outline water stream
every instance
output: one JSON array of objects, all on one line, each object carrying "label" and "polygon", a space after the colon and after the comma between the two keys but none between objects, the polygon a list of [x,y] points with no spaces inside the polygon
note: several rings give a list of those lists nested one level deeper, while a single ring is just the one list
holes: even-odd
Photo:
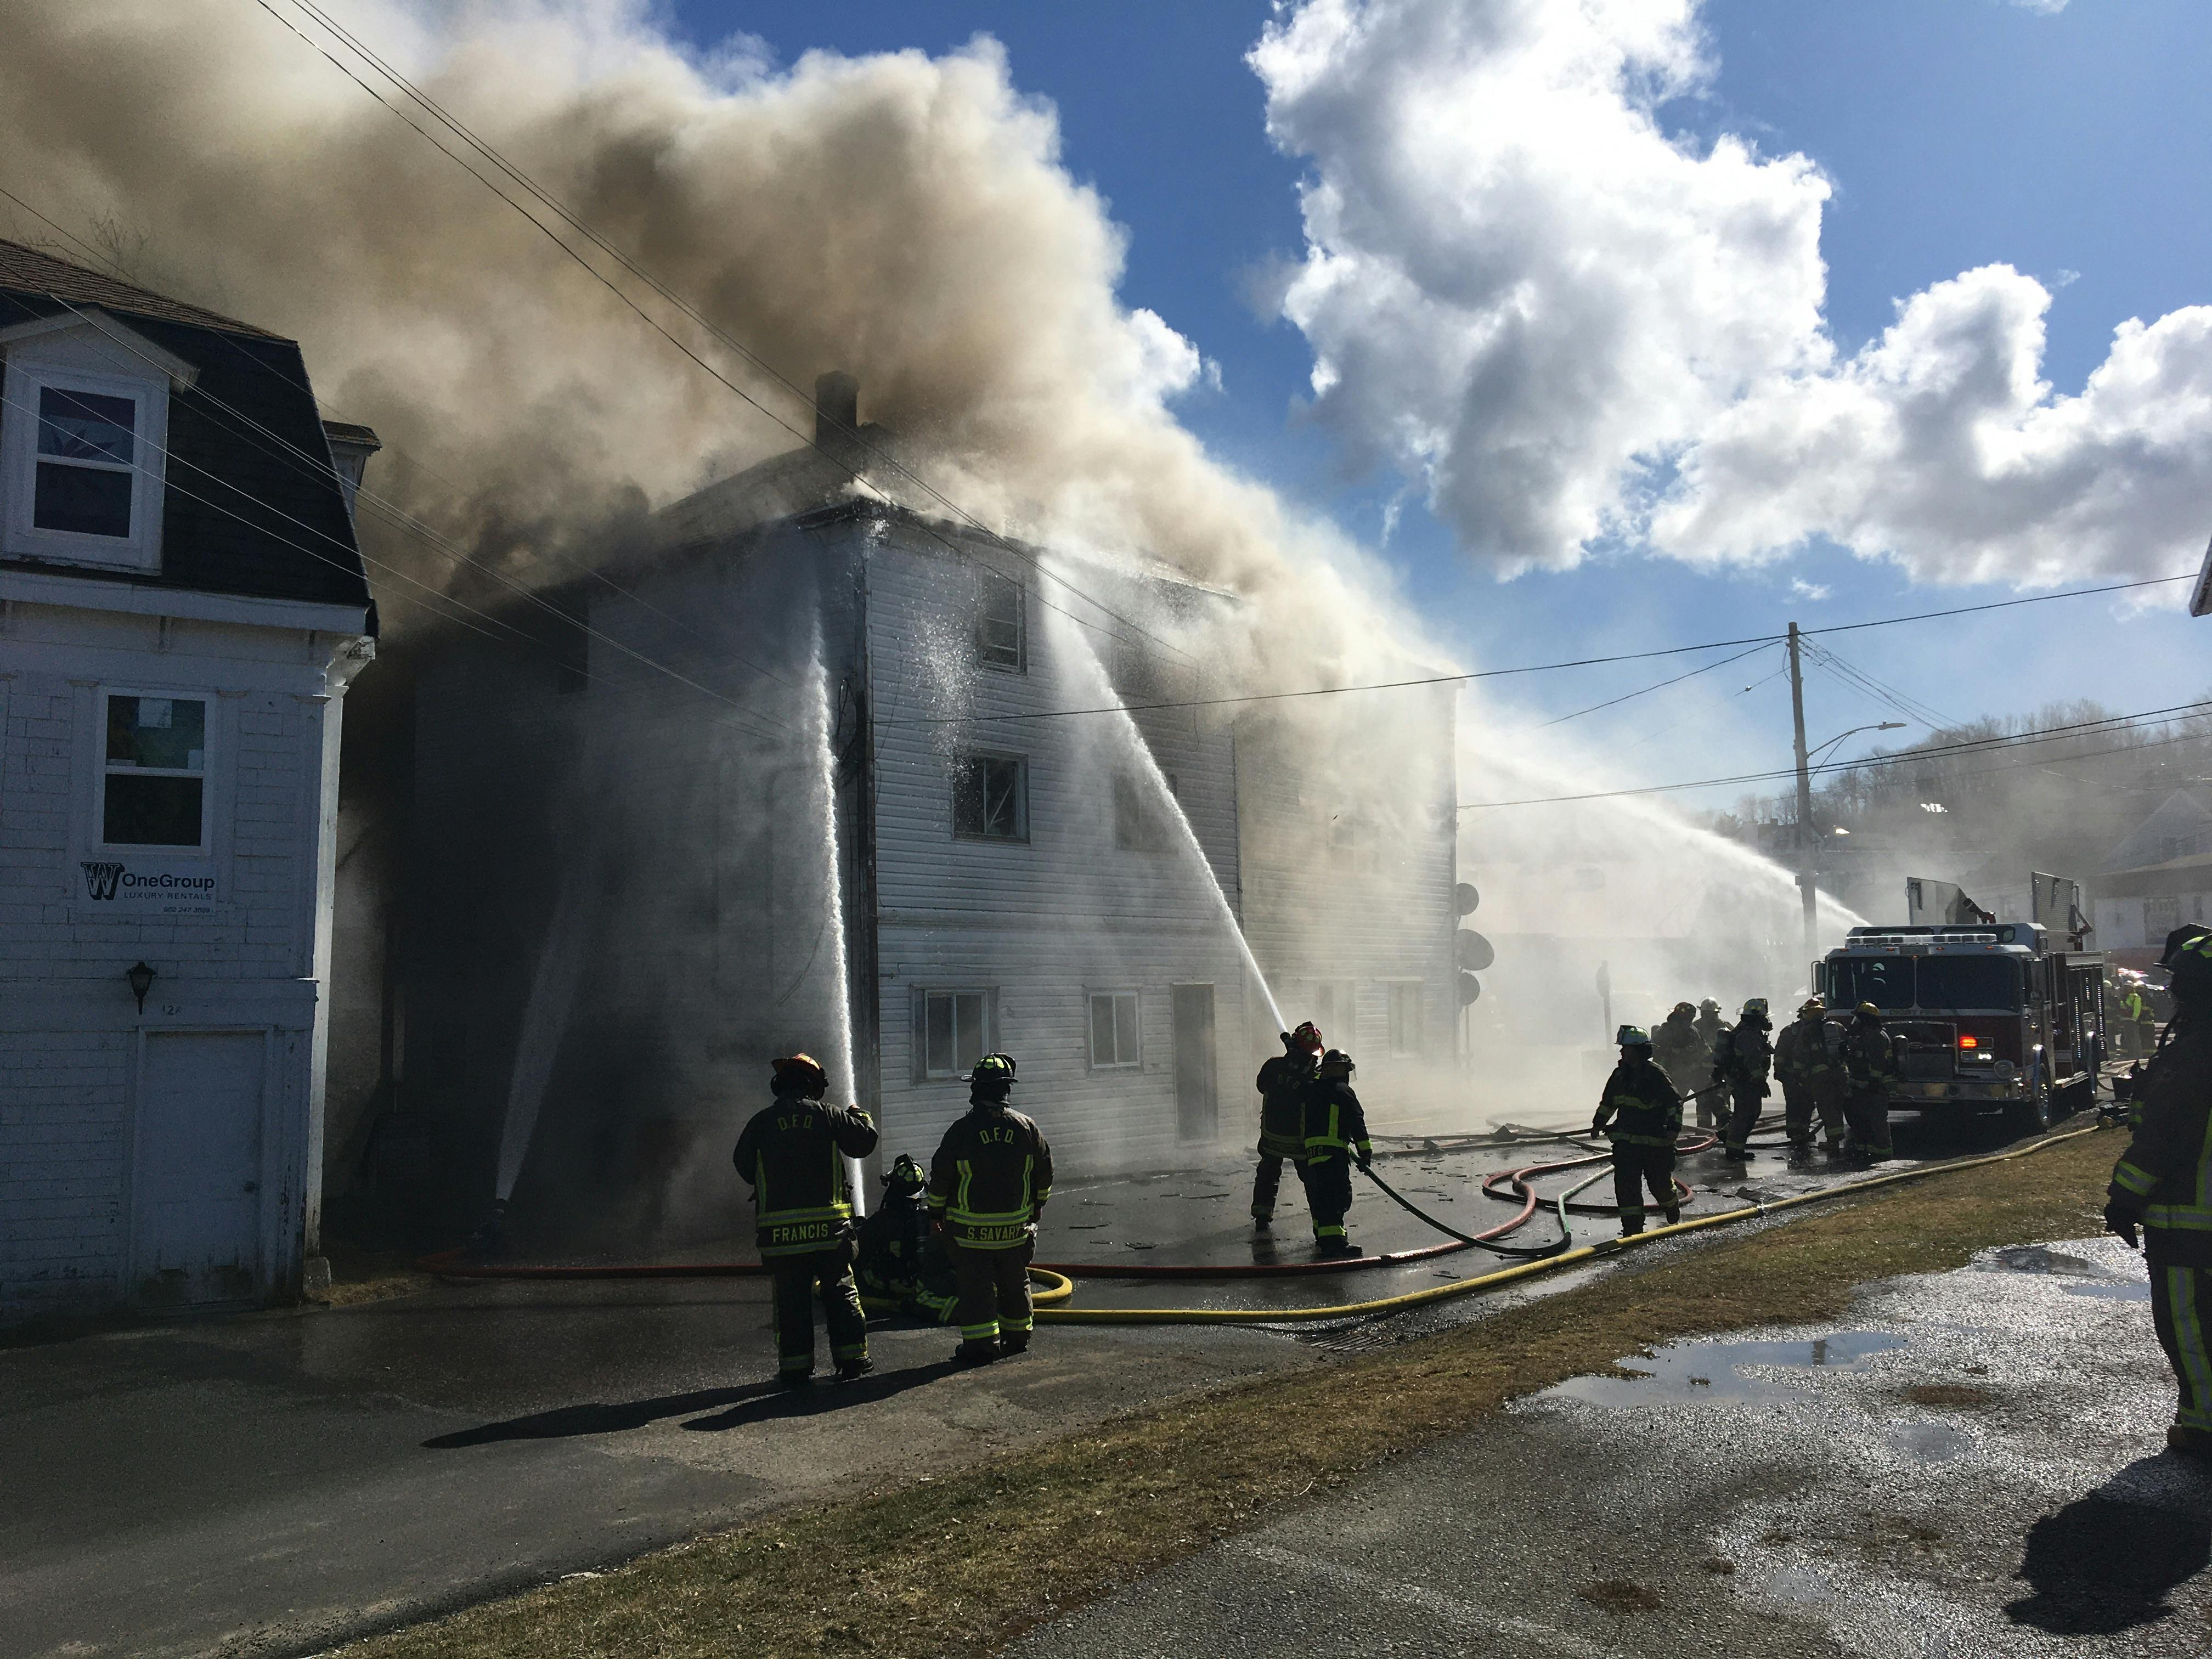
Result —
[{"label": "water stream", "polygon": [[[858,1100],[851,1008],[851,991],[842,887],[844,872],[836,784],[835,718],[818,611],[814,623],[810,666],[814,758],[811,804],[817,813],[823,862],[822,884],[831,991],[828,1000],[832,1029],[824,1062],[830,1077],[828,1099],[837,1103]],[[848,1172],[856,1214],[866,1212],[866,1188],[859,1159],[848,1159]]]},{"label": "water stream", "polygon": [[564,874],[532,977],[512,1071],[497,1162],[496,1197],[502,1204],[510,1199],[525,1160],[582,975],[586,953],[585,896],[588,884],[588,860],[580,860]]},{"label": "water stream", "polygon": [[1046,628],[1060,659],[1066,663],[1071,681],[1070,694],[1076,707],[1111,707],[1112,713],[1097,717],[1109,724],[1143,782],[1152,805],[1175,827],[1179,844],[1199,874],[1242,958],[1246,973],[1265,1002],[1273,1030],[1283,1030],[1283,1017],[1266,977],[1251,951],[1238,919],[1188,817],[1152,752],[1079,625],[1055,610],[1046,613]]}]

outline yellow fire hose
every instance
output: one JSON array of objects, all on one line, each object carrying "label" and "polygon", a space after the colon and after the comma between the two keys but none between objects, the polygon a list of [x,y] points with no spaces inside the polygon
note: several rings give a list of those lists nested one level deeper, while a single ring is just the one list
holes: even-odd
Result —
[{"label": "yellow fire hose", "polygon": [[1080,1309],[1060,1306],[1073,1296],[1073,1282],[1063,1275],[1031,1267],[1030,1276],[1049,1286],[1035,1297],[1039,1323],[1095,1324],[1265,1325],[1334,1321],[1399,1311],[1491,1289],[1663,1238],[1925,1177],[2017,1159],[2099,1130],[2094,1124],[2003,1152],[1934,1164],[1662,1226],[1636,1236],[1608,1240],[1462,1280],[1369,1301],[1322,1307],[1205,1309]]}]

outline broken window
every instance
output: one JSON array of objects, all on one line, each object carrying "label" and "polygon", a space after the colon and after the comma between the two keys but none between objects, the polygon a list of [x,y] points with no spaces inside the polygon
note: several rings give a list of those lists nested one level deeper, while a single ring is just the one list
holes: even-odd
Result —
[{"label": "broken window", "polygon": [[959,759],[955,772],[953,825],[957,836],[1026,842],[1028,836],[1026,811],[1026,762],[1019,757],[972,755]]},{"label": "broken window", "polygon": [[1024,593],[1019,581],[988,571],[978,573],[976,592],[976,635],[979,661],[988,667],[1017,672],[1025,670]]}]

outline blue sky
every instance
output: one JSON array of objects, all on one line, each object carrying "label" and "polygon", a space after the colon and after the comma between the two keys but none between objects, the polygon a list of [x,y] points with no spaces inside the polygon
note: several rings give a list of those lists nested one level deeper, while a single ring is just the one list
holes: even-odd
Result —
[{"label": "blue sky", "polygon": [[[1265,88],[1244,60],[1270,9],[1239,0],[1191,5],[809,4],[679,0],[678,27],[703,46],[743,30],[787,63],[808,50],[945,52],[986,33],[1006,46],[1016,85],[1057,106],[1067,169],[1101,191],[1130,240],[1122,301],[1154,309],[1221,366],[1222,390],[1189,393],[1178,412],[1217,454],[1376,544],[1388,501],[1404,503],[1387,551],[1408,594],[1478,664],[1487,666],[1763,633],[1794,617],[1808,627],[2014,596],[2010,587],[1916,583],[1899,568],[1818,546],[1779,563],[1706,573],[1632,549],[1601,549],[1577,569],[1499,580],[1458,551],[1452,534],[1395,475],[1347,477],[1335,439],[1303,416],[1314,350],[1297,328],[1254,313],[1247,273],[1303,251],[1297,187],[1308,163],[1277,153],[1265,131]],[[1694,136],[1736,132],[1769,155],[1802,151],[1834,186],[1821,226],[1828,329],[1848,353],[1890,325],[1899,300],[1983,264],[2008,261],[2054,290],[2044,374],[2061,393],[2078,392],[2121,323],[2212,301],[2212,232],[2203,88],[2212,83],[2212,38],[2199,0],[2075,0],[2057,15],[1996,0],[1857,0],[1849,6],[1714,0],[1704,12],[1719,72],[1706,94],[1668,106],[1668,124]],[[2091,599],[1846,636],[1835,646],[1858,666],[1952,716],[2023,711],[2057,697],[2094,696],[2122,711],[2162,707],[2212,688],[2212,634],[2180,614],[2179,587],[2138,608]],[[1779,664],[1773,653],[1577,723],[1626,783],[1787,763],[1789,703],[1781,681],[1733,695]],[[1535,720],[1568,712],[1678,672],[1663,665],[1548,675],[1516,683],[1515,699]],[[1887,712],[1820,678],[1808,687],[1814,741]]]}]

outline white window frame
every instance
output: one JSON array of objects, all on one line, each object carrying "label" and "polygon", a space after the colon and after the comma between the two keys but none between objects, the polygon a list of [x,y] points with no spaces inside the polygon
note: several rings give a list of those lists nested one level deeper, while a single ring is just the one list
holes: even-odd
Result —
[{"label": "white window frame", "polygon": [[[1426,1053],[1425,981],[1414,979],[1385,980],[1385,1047],[1390,1060],[1419,1060]],[[1401,999],[1405,999],[1411,1024],[1411,1046],[1401,1046]]]},{"label": "white window frame", "polygon": [[[1028,756],[997,750],[961,750],[954,758],[949,800],[952,836],[959,841],[998,845],[1027,845],[1031,839],[1029,805],[1030,766]],[[1011,763],[1016,767],[1018,776],[1014,799],[1016,832],[1006,836],[961,828],[961,793],[967,782],[969,766],[986,762]]]},{"label": "white window frame", "polygon": [[[0,498],[4,498],[4,532],[0,538],[8,555],[62,563],[153,571],[160,569],[169,384],[162,380],[106,374],[49,362],[21,348],[8,355],[0,409]],[[40,392],[46,388],[131,399],[137,407],[133,447],[131,537],[126,538],[39,528],[33,524]]]},{"label": "white window frame", "polygon": [[[211,858],[215,842],[216,771],[219,698],[215,690],[131,687],[102,684],[94,689],[94,709],[95,776],[91,825],[91,843],[103,854],[142,858]],[[197,846],[165,843],[109,843],[105,837],[105,807],[108,777],[117,773],[137,773],[140,769],[115,766],[106,754],[108,700],[112,697],[149,698],[171,702],[195,702],[204,706],[202,764],[198,772],[167,769],[151,769],[152,775],[179,777],[198,776],[202,781],[200,841]]]},{"label": "white window frame", "polygon": [[[1297,1017],[1299,1021],[1310,1020],[1318,1025],[1328,1046],[1350,1054],[1358,1048],[1358,1001],[1357,981],[1347,980],[1322,980],[1314,981],[1306,1011]],[[1326,1012],[1322,1012],[1321,1004],[1325,993],[1330,1006]]]},{"label": "white window frame", "polygon": [[[1087,1046],[1092,1071],[1143,1069],[1142,1003],[1139,991],[1132,988],[1109,988],[1088,990],[1085,1000]],[[1115,1034],[1115,1052],[1111,1058],[1101,1058],[1097,1040],[1098,1005],[1103,1001],[1110,1005]]]},{"label": "white window frame", "polygon": [[[975,986],[918,988],[915,994],[915,1037],[914,1074],[919,1081],[966,1080],[969,1072],[958,1067],[960,1046],[958,999],[974,997],[978,1003],[978,1057],[994,1052],[994,1032],[996,1012],[996,989]],[[929,1012],[933,1000],[953,999],[952,1069],[933,1069],[928,1052]]]}]

